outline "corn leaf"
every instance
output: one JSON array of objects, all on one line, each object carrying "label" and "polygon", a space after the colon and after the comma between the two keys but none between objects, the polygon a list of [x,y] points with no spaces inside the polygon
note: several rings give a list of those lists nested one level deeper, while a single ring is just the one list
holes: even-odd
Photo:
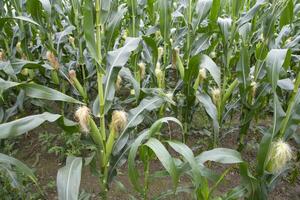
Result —
[{"label": "corn leaf", "polygon": [[42,113],[44,114],[33,115],[15,120],[7,123],[0,124],[0,128],[1,132],[0,135],[0,139],[4,139],[21,135],[36,128],[45,122],[53,122],[57,121],[62,125],[68,127],[76,126],[77,124],[69,120],[65,119],[60,115],[58,114],[54,114],[46,112]]},{"label": "corn leaf", "polygon": [[58,91],[51,88],[33,83],[19,83],[8,81],[6,81],[0,78],[0,91],[4,91],[11,88],[16,87],[23,89],[25,91],[25,95],[29,97],[34,98],[49,100],[56,101],[62,101],[66,102],[79,104],[83,104],[83,103],[77,100]]},{"label": "corn leaf", "polygon": [[58,170],[57,179],[58,200],[77,200],[79,195],[79,191],[81,178],[82,162],[82,158],[78,157],[68,156],[66,162],[66,166],[63,167]]}]

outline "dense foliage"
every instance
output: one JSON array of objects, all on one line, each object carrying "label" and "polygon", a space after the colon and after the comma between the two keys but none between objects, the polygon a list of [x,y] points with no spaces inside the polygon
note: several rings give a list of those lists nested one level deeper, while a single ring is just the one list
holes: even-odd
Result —
[{"label": "dense foliage", "polygon": [[[185,192],[195,199],[266,199],[281,177],[292,171],[294,167],[299,165],[299,153],[300,135],[297,130],[300,120],[300,0],[62,0],[0,0],[0,122],[0,194],[10,199],[28,199],[28,184],[35,185],[35,191],[46,198],[34,171],[5,150],[11,141],[18,139],[46,122],[54,123],[63,130],[59,136],[43,135],[41,140],[48,150],[62,155],[61,160],[66,157],[65,166],[59,169],[56,182],[59,200],[79,199],[82,167],[90,166],[95,177],[99,181],[100,197],[106,199],[113,181],[118,177],[118,169],[126,163],[128,167],[128,177],[136,192],[130,198],[145,199],[153,198],[149,191],[150,179],[169,176],[174,187],[154,198],[166,198],[179,192]],[[240,184],[220,194],[217,188],[233,167],[239,172]],[[234,127],[234,123],[239,123],[236,149],[222,148],[222,141]],[[255,138],[256,160],[251,163],[242,156],[250,138]],[[196,120],[200,124],[205,124],[207,134],[195,134],[191,123]],[[208,145],[197,151],[190,144],[191,140],[208,141]],[[151,162],[159,160],[165,170],[151,173]],[[221,174],[212,169],[213,162],[225,166]],[[180,185],[180,177],[188,177],[189,185]],[[59,139],[65,142],[64,146],[54,145],[50,142]],[[138,160],[142,165],[143,179],[138,169]],[[258,122],[263,122],[265,126],[259,126]]]}]

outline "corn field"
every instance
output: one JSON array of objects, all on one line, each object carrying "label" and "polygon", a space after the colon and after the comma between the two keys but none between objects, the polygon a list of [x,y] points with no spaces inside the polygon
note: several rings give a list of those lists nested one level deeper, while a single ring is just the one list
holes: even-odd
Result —
[{"label": "corn field", "polygon": [[87,200],[92,199],[166,199],[235,200],[300,199],[300,0],[62,0],[0,0],[0,200],[31,199]]}]

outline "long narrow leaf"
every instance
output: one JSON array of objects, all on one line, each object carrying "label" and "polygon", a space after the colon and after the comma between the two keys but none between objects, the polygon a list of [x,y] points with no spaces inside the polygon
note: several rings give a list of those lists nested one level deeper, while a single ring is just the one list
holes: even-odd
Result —
[{"label": "long narrow leaf", "polygon": [[80,183],[81,179],[82,162],[82,158],[78,157],[73,157],[71,156],[67,158],[66,165],[58,170],[57,179],[58,200],[78,200]]}]

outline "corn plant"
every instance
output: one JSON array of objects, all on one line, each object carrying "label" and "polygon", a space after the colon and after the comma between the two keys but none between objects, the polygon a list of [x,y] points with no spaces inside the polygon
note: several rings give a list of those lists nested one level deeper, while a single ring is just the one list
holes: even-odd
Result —
[{"label": "corn plant", "polygon": [[[191,194],[191,197],[195,199],[215,199],[214,192],[229,171],[229,168],[221,175],[216,174],[204,165],[206,161],[213,161],[227,164],[244,163],[239,153],[233,150],[222,148],[218,148],[203,152],[199,156],[194,156],[193,152],[186,144],[176,141],[169,140],[165,141],[161,141],[157,139],[160,134],[160,130],[162,127],[163,123],[175,122],[177,124],[182,127],[181,123],[175,118],[161,118],[154,123],[148,130],[144,130],[133,143],[130,149],[128,160],[129,177],[135,189],[142,195],[144,199],[148,199],[148,189],[151,179],[164,177],[165,173],[150,174],[150,167],[149,169],[150,162],[154,154],[159,160],[171,178],[174,187],[171,191],[163,192],[160,196],[156,197],[157,199],[166,197],[170,195],[175,194],[178,192],[185,192]],[[139,181],[139,174],[136,168],[135,161],[138,151],[144,166],[144,187],[141,187],[141,183]],[[187,174],[193,183],[189,186],[179,186],[179,182],[180,176]],[[165,146],[168,145],[182,157],[180,158],[175,158],[170,155]],[[213,181],[213,187],[209,186],[209,181]],[[231,198],[236,198],[240,196],[237,195],[232,195]]]},{"label": "corn plant", "polygon": [[[163,97],[144,98],[137,107],[130,110],[129,114],[121,110],[115,110],[112,114],[112,119],[110,125],[106,126],[106,121],[105,116],[108,112],[113,102],[118,72],[130,80],[131,76],[131,72],[125,69],[121,70],[129,58],[131,52],[137,48],[140,42],[140,38],[126,38],[122,47],[116,49],[111,51],[104,51],[106,58],[104,63],[102,57],[102,51],[101,44],[105,41],[101,37],[101,31],[100,27],[105,28],[106,23],[103,22],[100,17],[105,16],[103,10],[105,10],[102,6],[101,1],[92,2],[92,1],[77,2],[73,1],[73,5],[81,6],[79,10],[73,10],[75,16],[81,15],[83,18],[82,22],[75,21],[75,25],[79,26],[83,25],[83,32],[86,43],[86,48],[89,50],[92,61],[95,65],[91,73],[96,73],[96,81],[97,97],[92,105],[95,118],[99,116],[99,128],[91,114],[91,109],[84,105],[90,102],[84,72],[87,69],[82,70],[82,76],[79,77],[76,71],[71,68],[68,72],[62,69],[61,58],[57,57],[54,52],[54,45],[50,41],[50,46],[45,55],[49,66],[38,64],[38,67],[46,67],[50,72],[50,78],[55,85],[60,85],[59,79],[64,78],[62,85],[61,92],[54,89],[31,82],[16,82],[0,79],[3,84],[0,91],[5,92],[12,88],[16,88],[20,90],[24,90],[26,97],[55,101],[61,101],[67,103],[73,103],[81,105],[75,113],[75,117],[78,121],[82,132],[90,133],[91,138],[97,148],[94,158],[97,162],[99,167],[99,185],[105,198],[109,188],[109,183],[114,175],[118,163],[124,154],[121,150],[125,147],[128,139],[128,130],[142,122],[145,111],[150,111],[157,108],[165,101]],[[23,134],[37,127],[46,121],[52,122],[57,121],[70,132],[78,131],[76,123],[66,119],[61,115],[46,112],[44,113],[23,118],[1,125],[6,131],[2,131],[1,138],[2,139]],[[74,198],[78,197],[78,187],[70,188],[71,186],[64,183],[70,182],[69,178],[75,178],[77,185],[79,184],[77,176],[65,178],[66,172],[68,175],[68,170],[77,171],[77,175],[81,170],[82,158],[67,158],[67,168],[59,170],[58,177],[58,189],[61,198],[68,198],[75,189]],[[84,103],[69,96],[62,93],[66,91],[65,82],[67,81],[77,92],[78,97],[84,101]],[[82,65],[82,40],[76,41],[69,37],[69,41],[73,47],[78,41],[79,51],[78,64]],[[60,34],[57,46],[57,54],[61,45],[59,43],[62,38],[72,33],[73,28],[69,28],[68,30]],[[53,6],[44,2],[42,5],[46,12],[51,16]],[[38,22],[20,17],[21,22],[28,21],[38,26]],[[132,78],[131,80],[134,84],[137,96],[139,92],[139,87]],[[50,30],[47,34],[48,39],[52,41],[53,36]],[[73,167],[75,162],[76,169],[68,168],[69,164]],[[114,155],[116,162],[110,162]],[[113,33],[115,31],[108,28],[107,31]],[[94,23],[93,13],[95,13],[96,18]],[[83,34],[78,30],[77,35]],[[110,13],[107,20],[108,24],[110,17]],[[18,70],[14,75],[21,73]],[[106,82],[102,81],[105,76]],[[79,78],[83,79],[82,83]]]},{"label": "corn plant", "polygon": [[[193,199],[266,199],[280,178],[287,173],[293,164],[295,146],[290,145],[291,140],[299,144],[299,88],[300,0],[139,0],[2,0],[0,6],[0,147],[4,146],[6,139],[19,137],[47,122],[55,123],[67,134],[79,134],[82,142],[86,142],[92,147],[66,159],[66,165],[59,170],[57,176],[58,199],[78,199],[82,170],[86,165],[90,166],[99,183],[99,197],[108,198],[111,185],[121,165],[128,161],[128,177],[141,198],[147,199],[152,198],[148,188],[155,177],[169,176],[174,187],[155,198],[162,199],[178,192],[188,192]],[[16,181],[15,171],[20,171],[30,178],[40,191],[37,179],[28,167],[11,156],[0,153],[0,171],[4,172],[13,185]],[[228,168],[222,173],[214,173],[210,168],[213,162],[224,164],[238,164],[241,180],[240,185],[222,194],[215,192],[227,173],[238,165]],[[208,136],[194,135],[193,119],[197,119],[198,115],[209,117]],[[226,132],[234,132],[238,123],[237,151],[223,148]],[[242,157],[250,144],[248,140],[254,140],[257,159],[255,163],[244,161]],[[174,140],[173,132],[162,129],[165,123],[176,124],[181,142]],[[151,174],[151,162],[157,158],[165,170]],[[143,185],[140,182],[136,164],[137,157],[142,161],[144,172]],[[204,149],[187,145],[202,142],[208,138],[210,142]],[[190,178],[188,188],[179,184],[182,176]],[[271,118],[270,128],[266,122],[263,128],[257,125]],[[196,141],[191,141],[189,136],[198,137]]]}]

